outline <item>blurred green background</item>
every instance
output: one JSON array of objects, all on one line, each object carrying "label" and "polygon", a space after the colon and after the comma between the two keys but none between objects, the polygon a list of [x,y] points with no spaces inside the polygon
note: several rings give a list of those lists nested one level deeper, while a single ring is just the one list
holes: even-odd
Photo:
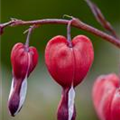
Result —
[{"label": "blurred green background", "polygon": [[[66,36],[66,25],[45,25],[36,29],[33,33],[31,38],[30,45],[34,46],[38,49],[39,53],[39,63],[34,71],[31,75],[28,80],[28,92],[26,101],[20,113],[13,119],[9,114],[7,108],[7,101],[11,83],[12,76],[11,75],[12,67],[11,69],[10,56],[11,50],[14,44],[18,42],[25,42],[26,37],[23,33],[29,26],[10,27],[5,29],[5,33],[2,35],[1,42],[1,58],[2,72],[0,76],[2,75],[2,84],[0,84],[0,89],[2,86],[2,94],[0,94],[0,103],[2,100],[2,105],[0,104],[0,116],[0,120],[56,120],[56,110],[60,99],[61,91],[61,87],[57,84],[52,79],[47,71],[44,60],[44,52],[45,46],[49,39],[59,34]],[[74,0],[76,1],[70,0],[43,0],[45,1],[39,0],[22,0],[18,1],[16,0],[1,0],[1,21],[4,22],[8,21],[11,18],[16,18],[26,20],[30,20],[48,18],[61,18],[65,14],[71,15],[79,18],[85,22],[98,28],[104,30],[96,21],[93,16],[89,8],[86,4],[84,0]],[[77,110],[77,120],[99,120],[95,113],[92,101],[92,87],[96,77],[102,74],[108,74],[112,72],[116,73],[120,72],[120,50],[111,44],[107,42],[84,31],[79,30],[75,28],[72,28],[72,37],[73,37],[79,34],[84,34],[91,38],[94,46],[95,56],[94,62],[91,69],[89,72],[83,83],[76,88],[76,97],[75,102]],[[120,1],[118,0],[110,1],[112,0],[93,0],[97,4],[104,14],[114,27],[120,37],[120,14],[119,10],[120,6]]]}]

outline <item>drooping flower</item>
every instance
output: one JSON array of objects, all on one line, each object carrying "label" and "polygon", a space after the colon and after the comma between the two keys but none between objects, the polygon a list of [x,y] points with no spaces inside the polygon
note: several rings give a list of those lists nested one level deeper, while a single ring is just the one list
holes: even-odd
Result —
[{"label": "drooping flower", "polygon": [[75,111],[75,107],[74,103],[75,93],[74,89],[77,85],[81,83],[87,74],[92,64],[94,57],[94,52],[92,44],[89,38],[83,35],[79,35],[72,39],[74,40],[71,41],[67,40],[64,36],[58,35],[50,40],[47,45],[45,51],[45,61],[49,72],[53,78],[58,84],[62,86],[63,89],[62,96],[58,109],[57,115],[57,119],[60,120],[75,120],[76,113]]},{"label": "drooping flower", "polygon": [[113,74],[103,75],[99,76],[96,80],[93,87],[93,100],[95,108],[95,109],[100,119],[101,120],[120,120],[120,81],[119,77],[115,74],[111,73]]},{"label": "drooping flower", "polygon": [[19,112],[22,107],[25,100],[27,89],[27,79],[32,71],[33,71],[37,64],[38,60],[38,53],[35,47],[32,47],[26,48],[26,46],[21,43],[17,43],[13,48],[11,54],[12,71],[12,73],[13,75],[11,88],[8,101],[8,107],[11,115],[14,116]]}]

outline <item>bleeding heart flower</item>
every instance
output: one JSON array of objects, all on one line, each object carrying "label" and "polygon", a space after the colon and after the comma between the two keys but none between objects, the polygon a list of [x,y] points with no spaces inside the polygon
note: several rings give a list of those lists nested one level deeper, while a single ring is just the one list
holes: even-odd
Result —
[{"label": "bleeding heart flower", "polygon": [[45,60],[48,70],[55,81],[63,87],[62,98],[58,110],[58,120],[75,120],[75,111],[74,100],[75,96],[74,87],[76,87],[84,78],[88,72],[92,64],[94,57],[94,53],[92,44],[90,40],[86,36],[80,35],[77,36],[72,40],[70,46],[68,40],[63,36],[58,35],[50,40],[47,45],[45,51]]},{"label": "bleeding heart flower", "polygon": [[11,60],[13,72],[13,77],[12,82],[11,89],[9,97],[8,104],[9,110],[11,115],[14,116],[19,112],[22,107],[25,100],[27,89],[27,79],[37,64],[38,60],[38,53],[36,49],[37,48],[32,47],[26,48],[26,46],[21,43],[17,43],[13,48],[11,54]]},{"label": "bleeding heart flower", "polygon": [[50,73],[56,82],[60,84],[63,88],[71,87],[72,81],[74,86],[74,87],[78,85],[81,82],[88,72],[91,66],[93,61],[94,55],[93,47],[91,42],[86,36],[80,35],[76,36],[72,41],[72,46],[74,47],[69,47],[68,44],[67,40],[64,36],[60,36],[60,35],[51,39],[48,43],[45,50],[45,61],[48,69]]},{"label": "bleeding heart flower", "polygon": [[116,76],[118,75],[112,74],[108,74],[110,75],[103,75],[98,77],[94,84],[93,89],[93,99],[94,105],[98,115],[101,120],[120,120],[120,89],[119,84],[120,86],[120,79]]}]

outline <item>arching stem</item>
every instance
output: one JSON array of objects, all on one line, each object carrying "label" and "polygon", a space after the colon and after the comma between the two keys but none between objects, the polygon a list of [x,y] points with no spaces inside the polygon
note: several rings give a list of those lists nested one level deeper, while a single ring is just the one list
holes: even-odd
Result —
[{"label": "arching stem", "polygon": [[29,50],[29,46],[30,38],[31,35],[33,30],[38,26],[36,25],[32,25],[34,26],[30,26],[30,28],[23,33],[26,33],[27,31],[27,36],[25,44],[25,47],[27,51]]},{"label": "arching stem", "polygon": [[[86,31],[95,35],[103,39],[104,40],[105,40],[111,43],[117,47],[120,48],[120,39],[116,38],[111,35],[108,34],[93,27],[87,24],[76,18],[74,18],[74,20],[71,25],[79,29]],[[5,26],[3,25],[5,24],[0,24],[0,31],[3,31],[3,27],[4,28],[8,26],[14,26],[29,25],[36,25],[51,24],[65,24],[67,25],[69,21],[70,20],[58,19],[42,19],[40,20],[26,21],[14,19],[16,20],[12,21],[14,20],[10,21],[9,25]]]},{"label": "arching stem", "polygon": [[0,24],[0,35],[2,35],[4,31],[4,28],[12,24],[13,22],[14,21],[10,21],[2,24]]},{"label": "arching stem", "polygon": [[72,47],[71,34],[71,25],[73,21],[73,19],[69,21],[67,27],[67,39],[69,47]]},{"label": "arching stem", "polygon": [[68,20],[60,19],[45,19],[39,20],[27,21],[19,20],[15,18],[10,18],[12,19],[8,22],[1,24],[0,25],[0,35],[4,34],[3,33],[4,28],[8,26],[12,26],[25,25],[37,25],[42,24],[40,25],[45,24],[68,24],[68,40],[70,39],[69,32],[70,34],[70,30],[69,28],[71,25],[75,27],[83,30],[93,34],[104,39],[105,40],[111,43],[117,47],[120,48],[120,39],[117,35],[110,23],[106,20],[102,13],[96,4],[95,4],[90,0],[85,0],[90,7],[94,15],[97,20],[105,29],[109,31],[112,35],[110,35],[95,28],[89,25],[88,25],[80,20],[72,16],[67,15],[63,15],[71,18],[72,18],[76,21],[73,22]]},{"label": "arching stem", "polygon": [[0,24],[0,26],[4,28],[12,24],[13,22],[14,24],[14,21],[10,21],[2,24]]}]

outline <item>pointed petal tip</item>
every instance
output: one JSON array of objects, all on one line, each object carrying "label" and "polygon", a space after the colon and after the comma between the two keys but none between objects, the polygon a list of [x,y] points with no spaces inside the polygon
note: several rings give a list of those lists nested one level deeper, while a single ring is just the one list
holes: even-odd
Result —
[{"label": "pointed petal tip", "polygon": [[9,112],[9,114],[13,117],[15,117],[17,109],[18,109],[18,105],[15,104],[11,102],[9,102],[8,106]]}]

